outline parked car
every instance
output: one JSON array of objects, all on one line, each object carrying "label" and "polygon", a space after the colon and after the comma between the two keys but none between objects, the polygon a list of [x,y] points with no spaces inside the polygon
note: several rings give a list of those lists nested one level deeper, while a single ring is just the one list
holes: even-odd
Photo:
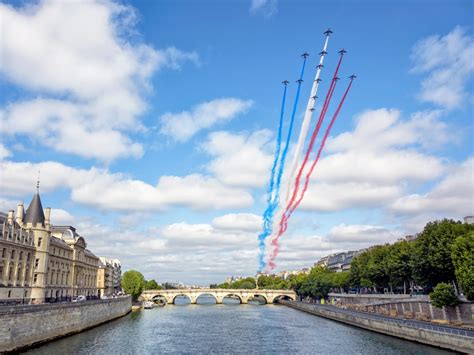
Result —
[{"label": "parked car", "polygon": [[85,301],[87,300],[86,296],[82,295],[80,295],[76,297],[73,297],[72,302],[80,302]]}]

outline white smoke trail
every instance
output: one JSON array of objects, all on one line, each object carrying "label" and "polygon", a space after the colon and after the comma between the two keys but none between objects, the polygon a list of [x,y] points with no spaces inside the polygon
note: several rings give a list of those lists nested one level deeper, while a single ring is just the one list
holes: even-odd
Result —
[{"label": "white smoke trail", "polygon": [[[321,71],[323,66],[324,58],[327,50],[329,38],[329,34],[327,34],[315,76],[303,120],[291,167],[287,174],[287,189],[285,199],[276,213],[276,217],[274,220],[274,226],[273,230],[277,232],[279,223],[289,201],[291,192],[293,188],[295,176],[302,153],[307,134],[311,121],[316,102],[316,98],[319,85]],[[268,241],[269,242],[276,237],[275,232],[273,232]],[[268,242],[266,248],[272,248]]]},{"label": "white smoke trail", "polygon": [[310,96],[308,100],[307,106],[301,128],[300,133],[292,163],[291,168],[289,172],[287,184],[287,188],[285,200],[285,204],[284,208],[286,208],[286,204],[289,202],[290,194],[293,189],[294,180],[295,176],[304,146],[304,145],[311,121],[312,115],[315,107],[317,91],[318,91],[320,75],[324,59],[328,44],[329,39],[329,35],[327,35],[323,49],[321,53],[320,60],[318,67],[312,87]]}]

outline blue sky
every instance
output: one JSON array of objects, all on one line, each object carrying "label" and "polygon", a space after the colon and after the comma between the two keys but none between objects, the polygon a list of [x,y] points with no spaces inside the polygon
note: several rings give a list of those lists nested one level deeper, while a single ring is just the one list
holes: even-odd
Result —
[{"label": "blue sky", "polygon": [[[293,100],[303,51],[310,53],[295,124],[291,158],[324,39],[323,33],[329,26],[332,30],[319,96],[325,94],[341,48],[348,49],[341,71],[344,86],[350,73],[358,76],[333,130],[302,206],[294,215],[282,244],[277,270],[301,268],[334,251],[362,248],[377,243],[391,242],[406,234],[418,232],[428,220],[445,217],[458,218],[474,213],[472,167],[473,102],[472,81],[473,66],[472,1],[311,1],[244,0],[240,1],[150,1],[66,3],[52,1],[0,3],[3,38],[0,74],[1,184],[1,210],[13,209],[19,201],[29,202],[40,169],[43,204],[53,207],[53,223],[75,225],[96,254],[121,258],[125,269],[136,268],[157,281],[214,282],[235,274],[253,274],[257,267],[257,242],[278,121],[283,79],[290,80],[286,119]],[[337,101],[342,93],[342,84],[334,96]]]}]

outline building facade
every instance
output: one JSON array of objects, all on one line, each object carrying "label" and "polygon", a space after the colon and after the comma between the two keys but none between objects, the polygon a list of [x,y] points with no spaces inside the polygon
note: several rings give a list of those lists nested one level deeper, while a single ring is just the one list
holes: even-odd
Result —
[{"label": "building facade", "polygon": [[13,209],[6,214],[0,212],[0,224],[1,228],[0,243],[0,302],[26,302],[39,303],[53,301],[67,300],[74,296],[83,295],[91,298],[98,297],[97,281],[99,265],[99,259],[88,249],[84,238],[76,233],[76,228],[69,226],[52,226],[50,222],[50,208],[43,209],[39,193],[37,191],[25,213],[23,204],[19,204],[15,215]]}]

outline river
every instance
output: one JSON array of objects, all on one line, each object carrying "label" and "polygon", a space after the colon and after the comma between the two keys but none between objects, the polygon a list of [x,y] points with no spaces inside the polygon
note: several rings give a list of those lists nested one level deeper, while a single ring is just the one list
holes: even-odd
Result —
[{"label": "river", "polygon": [[449,352],[383,335],[339,323],[302,312],[280,305],[236,304],[236,300],[226,299],[224,305],[215,305],[213,298],[200,297],[197,305],[191,305],[182,300],[179,301],[180,305],[170,305],[160,308],[135,312],[119,319],[81,333],[57,340],[27,351],[28,354],[209,354],[332,354],[449,354]]}]

